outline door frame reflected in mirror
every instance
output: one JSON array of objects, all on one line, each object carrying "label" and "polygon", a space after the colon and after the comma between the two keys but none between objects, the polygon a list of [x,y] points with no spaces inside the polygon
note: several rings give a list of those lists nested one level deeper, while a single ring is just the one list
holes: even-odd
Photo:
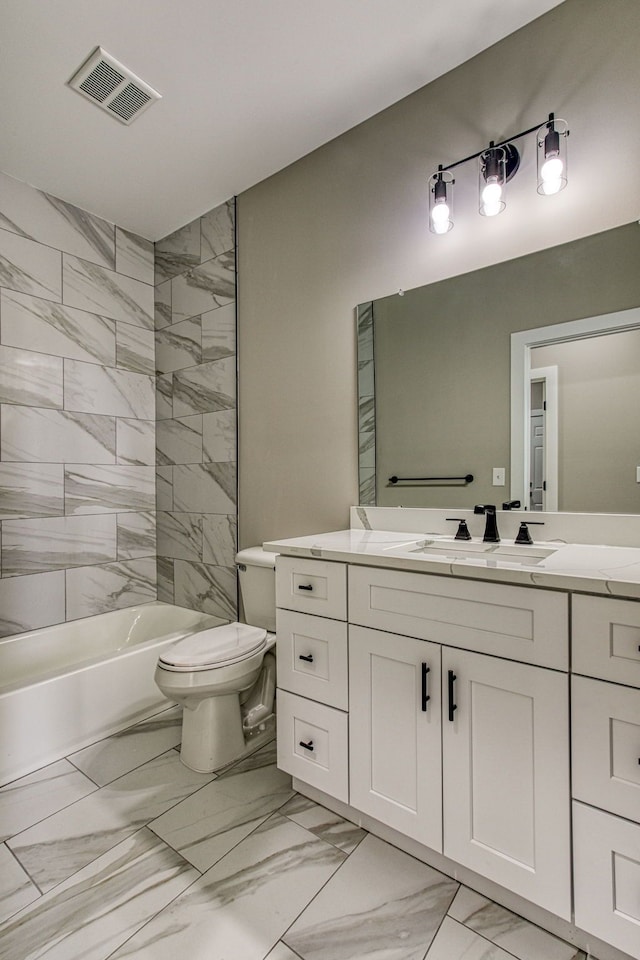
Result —
[{"label": "door frame reflected in mirror", "polygon": [[[596,337],[640,328],[640,306],[626,310],[518,332],[511,334],[511,498],[529,505],[531,397],[531,380],[536,378],[531,366],[531,350],[537,347]],[[558,509],[556,484],[555,507],[545,505],[545,509]]]}]

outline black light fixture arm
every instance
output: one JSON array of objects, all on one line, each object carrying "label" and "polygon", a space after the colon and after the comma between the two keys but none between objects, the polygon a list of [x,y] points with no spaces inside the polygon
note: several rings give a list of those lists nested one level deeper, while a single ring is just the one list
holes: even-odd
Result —
[{"label": "black light fixture arm", "polygon": [[[555,117],[554,113],[550,113],[547,120],[541,124],[539,123],[521,132],[506,138],[498,143],[490,142],[489,148],[499,148],[536,131],[542,126],[553,123]],[[439,171],[449,171],[459,166],[472,160],[476,159],[486,152],[487,146],[479,151],[459,160],[447,165],[439,165]]]}]

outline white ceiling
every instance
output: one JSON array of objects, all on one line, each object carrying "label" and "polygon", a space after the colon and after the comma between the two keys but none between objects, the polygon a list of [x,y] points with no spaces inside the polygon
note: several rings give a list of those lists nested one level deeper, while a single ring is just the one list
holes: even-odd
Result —
[{"label": "white ceiling", "polygon": [[[26,0],[0,0],[0,169],[155,241],[233,195],[239,193],[436,78],[558,4],[558,0],[273,0]],[[67,87],[66,82],[97,44],[160,92],[164,98],[126,127]]]}]

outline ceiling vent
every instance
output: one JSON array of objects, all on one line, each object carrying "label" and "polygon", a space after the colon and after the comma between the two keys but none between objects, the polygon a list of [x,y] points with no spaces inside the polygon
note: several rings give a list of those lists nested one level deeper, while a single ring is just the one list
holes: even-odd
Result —
[{"label": "ceiling vent", "polygon": [[68,82],[69,86],[123,123],[129,124],[156,100],[161,99],[161,95],[98,46]]}]

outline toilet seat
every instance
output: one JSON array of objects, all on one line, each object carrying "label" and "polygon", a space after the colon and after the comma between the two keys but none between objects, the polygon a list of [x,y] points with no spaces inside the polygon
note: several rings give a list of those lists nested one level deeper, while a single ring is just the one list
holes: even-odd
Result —
[{"label": "toilet seat", "polygon": [[262,651],[267,644],[267,630],[236,622],[212,628],[192,634],[167,647],[159,659],[159,665],[165,669],[178,672],[191,672],[217,668],[242,661]]}]

